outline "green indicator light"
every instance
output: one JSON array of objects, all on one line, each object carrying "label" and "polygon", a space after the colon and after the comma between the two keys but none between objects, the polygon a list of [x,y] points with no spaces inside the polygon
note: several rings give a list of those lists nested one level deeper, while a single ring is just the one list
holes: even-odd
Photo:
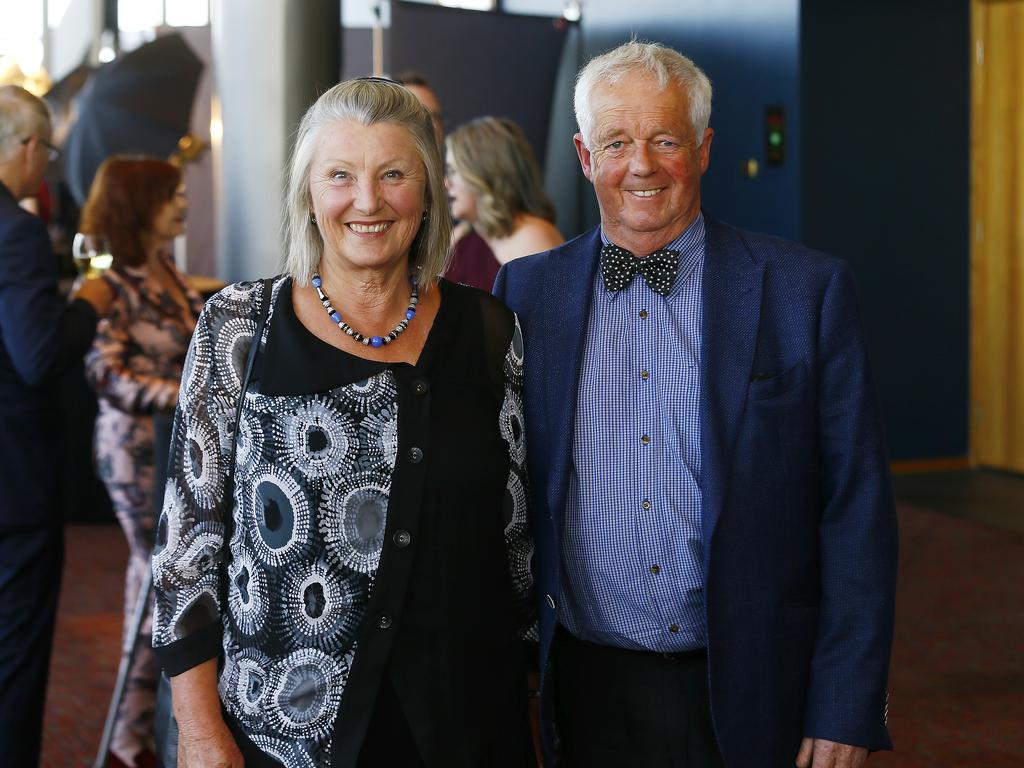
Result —
[{"label": "green indicator light", "polygon": [[773,131],[769,133],[769,143],[773,146],[780,146],[782,143],[782,138],[781,133]]}]

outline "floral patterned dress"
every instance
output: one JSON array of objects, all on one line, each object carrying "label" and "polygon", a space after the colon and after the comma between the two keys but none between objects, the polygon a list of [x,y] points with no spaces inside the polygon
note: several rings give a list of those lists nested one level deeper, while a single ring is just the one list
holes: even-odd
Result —
[{"label": "floral patterned dress", "polygon": [[[148,566],[154,538],[154,436],[153,413],[175,408],[182,369],[195,322],[187,322],[181,306],[170,293],[158,289],[146,278],[147,268],[113,267],[103,277],[116,294],[107,316],[99,323],[96,339],[86,358],[86,375],[98,395],[99,407],[93,440],[97,473],[106,486],[112,505],[130,547],[125,586],[125,633],[137,601],[139,587]],[[146,617],[113,736],[111,750],[130,766],[135,755],[144,748],[152,750],[153,716],[157,670],[150,644],[151,609]],[[161,256],[188,301],[193,319],[199,315],[203,299],[189,287],[169,257]]]}]

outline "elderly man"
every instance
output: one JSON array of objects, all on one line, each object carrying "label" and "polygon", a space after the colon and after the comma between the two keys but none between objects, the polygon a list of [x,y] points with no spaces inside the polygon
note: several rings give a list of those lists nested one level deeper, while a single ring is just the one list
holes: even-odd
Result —
[{"label": "elderly man", "polygon": [[0,86],[0,754],[3,765],[26,767],[38,764],[43,706],[62,563],[62,539],[55,478],[58,469],[60,424],[55,383],[61,373],[80,359],[93,339],[98,315],[104,313],[111,297],[101,281],[88,282],[69,305],[57,294],[56,263],[43,222],[18,206],[18,200],[37,192],[48,162],[58,153],[51,143],[50,115],[44,103],[18,86]]},{"label": "elderly man", "polygon": [[732,768],[848,768],[864,764],[868,751],[891,747],[886,728],[886,684],[893,624],[896,530],[885,451],[851,276],[842,262],[791,243],[734,229],[701,212],[700,183],[712,146],[710,81],[688,58],[658,45],[630,42],[593,60],[581,71],[576,84],[577,150],[584,174],[595,187],[602,225],[557,249],[505,265],[494,289],[518,314],[525,334],[527,447],[535,515],[539,591],[543,597],[541,631],[542,712],[548,760],[565,766],[728,766]]}]

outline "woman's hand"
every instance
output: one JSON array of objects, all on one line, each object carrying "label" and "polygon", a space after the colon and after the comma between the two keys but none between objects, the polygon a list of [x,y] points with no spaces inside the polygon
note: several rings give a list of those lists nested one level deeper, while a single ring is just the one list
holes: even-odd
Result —
[{"label": "woman's hand", "polygon": [[178,768],[244,768],[244,760],[233,737],[223,718],[216,685],[217,659],[211,659],[171,678],[173,709],[179,730]]},{"label": "woman's hand", "polygon": [[110,306],[114,298],[114,292],[107,282],[99,278],[92,278],[84,281],[78,286],[73,298],[80,298],[91,304],[98,317],[102,318],[108,314]]},{"label": "woman's hand", "polygon": [[209,735],[199,736],[187,736],[179,730],[178,768],[244,768],[244,760],[230,731],[218,714],[219,727],[211,727]]}]

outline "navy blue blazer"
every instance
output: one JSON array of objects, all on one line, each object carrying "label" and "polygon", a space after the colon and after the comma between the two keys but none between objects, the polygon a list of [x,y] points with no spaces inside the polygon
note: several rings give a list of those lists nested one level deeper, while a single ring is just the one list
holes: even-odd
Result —
[{"label": "navy blue blazer", "polygon": [[[702,507],[710,699],[715,732],[726,764],[732,768],[791,767],[804,735],[875,749],[892,748],[885,723],[887,677],[893,628],[897,532],[886,453],[852,278],[844,263],[785,240],[743,232],[706,217],[701,376]],[[581,360],[600,243],[598,228],[556,249],[509,263],[500,271],[493,292],[518,314],[526,345],[524,392],[528,457],[536,543],[535,565],[541,608],[542,725],[549,762],[553,758],[555,729],[546,674],[559,594],[560,533],[566,501]]]},{"label": "navy blue blazer", "polygon": [[56,385],[60,375],[81,359],[95,335],[97,318],[90,304],[80,299],[68,304],[57,292],[57,266],[44,223],[39,218],[20,208],[10,191],[0,183],[0,528],[48,525],[58,522],[56,473],[61,455],[59,438],[61,425]]}]

